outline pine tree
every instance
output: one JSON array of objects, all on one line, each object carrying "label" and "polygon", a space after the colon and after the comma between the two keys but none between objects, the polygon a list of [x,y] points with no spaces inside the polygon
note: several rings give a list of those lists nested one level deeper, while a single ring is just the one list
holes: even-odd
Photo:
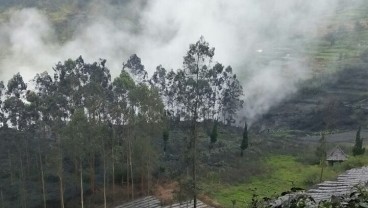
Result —
[{"label": "pine tree", "polygon": [[166,154],[167,144],[167,143],[169,139],[169,133],[168,129],[166,129],[163,131],[163,135],[164,147],[164,151]]},{"label": "pine tree", "polygon": [[240,148],[241,148],[241,157],[243,157],[243,151],[248,148],[248,129],[246,121],[245,124],[243,133],[243,137]]},{"label": "pine tree", "polygon": [[216,143],[217,141],[218,133],[218,129],[217,131],[218,127],[218,122],[216,121],[215,120],[214,125],[210,136],[211,140],[211,143]]},{"label": "pine tree", "polygon": [[215,144],[217,142],[218,134],[218,122],[216,121],[215,120],[212,131],[210,135],[210,149],[212,149],[214,143]]},{"label": "pine tree", "polygon": [[357,133],[356,132],[356,137],[355,144],[353,148],[353,155],[355,156],[364,154],[365,150],[365,148],[363,146],[363,137],[362,139],[360,134],[361,130],[361,127],[359,127]]}]

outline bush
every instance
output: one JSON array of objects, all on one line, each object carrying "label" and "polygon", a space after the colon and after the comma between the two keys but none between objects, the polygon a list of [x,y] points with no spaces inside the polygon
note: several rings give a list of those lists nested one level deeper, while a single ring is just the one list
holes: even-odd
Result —
[{"label": "bush", "polygon": [[306,187],[314,185],[320,182],[319,179],[320,181],[320,173],[316,172],[312,172],[308,174],[305,178],[303,182],[305,186],[308,186]]},{"label": "bush", "polygon": [[315,153],[310,150],[308,151],[304,151],[297,155],[296,161],[301,163],[305,165],[318,165],[320,162],[319,158],[317,157]]},{"label": "bush", "polygon": [[368,157],[363,155],[364,156],[358,156],[349,158],[349,159],[341,164],[342,171],[343,170],[348,170],[350,169],[364,166],[368,164]]}]

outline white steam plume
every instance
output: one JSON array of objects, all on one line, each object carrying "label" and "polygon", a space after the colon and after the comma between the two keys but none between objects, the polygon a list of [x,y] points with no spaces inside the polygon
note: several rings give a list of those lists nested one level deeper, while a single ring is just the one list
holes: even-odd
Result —
[{"label": "white steam plume", "polygon": [[61,44],[57,41],[55,28],[43,13],[36,9],[29,8],[15,11],[7,22],[0,23],[0,79],[7,80],[18,71],[29,80],[36,74],[46,70],[50,71],[55,64],[68,58],[75,58],[81,55],[88,61],[94,61],[104,57],[114,77],[119,74],[122,62],[128,58],[130,54],[136,53],[141,57],[146,69],[150,73],[160,64],[167,68],[180,68],[182,64],[182,59],[190,43],[197,41],[202,34],[215,49],[215,60],[227,65],[232,65],[235,71],[239,74],[246,93],[246,100],[244,112],[248,122],[252,122],[259,116],[267,112],[269,108],[297,90],[296,86],[298,82],[308,78],[310,69],[304,64],[302,50],[308,39],[318,34],[318,28],[335,10],[336,0],[313,1],[297,0],[285,0],[281,1],[271,0],[198,0],[177,1],[172,0],[149,0],[145,4],[140,1],[134,1],[122,7],[100,3],[88,10],[87,17],[82,21],[77,21],[73,37]]}]

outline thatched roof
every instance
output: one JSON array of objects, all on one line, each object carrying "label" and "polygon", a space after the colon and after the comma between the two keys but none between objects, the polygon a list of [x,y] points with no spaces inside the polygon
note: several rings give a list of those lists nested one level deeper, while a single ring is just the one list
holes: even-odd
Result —
[{"label": "thatched roof", "polygon": [[330,151],[327,155],[327,159],[325,160],[330,161],[343,161],[347,160],[347,156],[342,149],[338,146],[335,147],[335,148]]}]

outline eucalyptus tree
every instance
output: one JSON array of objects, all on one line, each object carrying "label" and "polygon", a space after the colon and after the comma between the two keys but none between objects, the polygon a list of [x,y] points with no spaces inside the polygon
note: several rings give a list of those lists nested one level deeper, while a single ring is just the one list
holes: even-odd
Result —
[{"label": "eucalyptus tree", "polygon": [[[214,54],[214,48],[210,47],[202,36],[195,44],[191,44],[184,58],[183,65],[183,69],[179,69],[176,73],[170,71],[166,76],[165,84],[170,88],[166,93],[161,93],[173,98],[171,103],[175,104],[174,113],[181,120],[190,121],[190,141],[189,148],[191,164],[192,178],[191,192],[194,198],[195,204],[197,200],[197,161],[196,156],[199,124],[206,119],[211,119],[216,120],[221,116],[230,123],[234,120],[236,112],[242,105],[241,97],[242,93],[242,88],[239,81],[237,80],[236,75],[232,73],[231,66],[224,69],[223,65],[217,63],[213,65],[212,61]],[[159,75],[162,70],[160,68],[156,73]],[[213,133],[213,142],[217,137]]]},{"label": "eucalyptus tree", "polygon": [[208,72],[208,76],[213,90],[209,100],[208,107],[212,109],[211,110],[210,115],[208,115],[208,119],[218,120],[221,116],[220,112],[222,112],[222,105],[223,107],[221,100],[222,92],[224,88],[224,79],[223,75],[224,67],[221,63],[216,63]]},{"label": "eucalyptus tree", "polygon": [[84,65],[84,61],[81,56],[78,59],[74,60],[69,59],[63,63],[59,62],[54,68],[54,79],[58,101],[58,106],[63,112],[63,119],[65,123],[75,109],[82,107],[83,103],[82,104],[83,99],[82,94],[82,88],[83,82],[87,79],[86,75],[82,73]]},{"label": "eucalyptus tree", "polygon": [[153,165],[152,163],[154,156],[154,150],[153,145],[151,140],[155,135],[159,135],[162,131],[162,127],[164,108],[162,101],[156,88],[151,88],[147,85],[143,83],[139,83],[130,93],[130,97],[131,105],[136,108],[136,117],[134,120],[133,132],[134,144],[133,143],[134,149],[138,149],[142,151],[136,151],[135,157],[139,159],[137,165],[140,169],[141,183],[141,187],[144,187],[144,180],[146,177],[147,187],[147,194],[149,191],[148,185],[150,182],[150,177]]},{"label": "eucalyptus tree", "polygon": [[123,70],[129,72],[134,80],[139,83],[147,81],[148,75],[143,64],[142,63],[140,58],[135,54],[134,54],[130,56],[126,63],[123,63]]},{"label": "eucalyptus tree", "polygon": [[[99,62],[95,62],[91,64],[83,63],[80,70],[81,83],[80,94],[82,98],[82,106],[86,109],[89,121],[91,125],[97,125],[97,123],[104,121],[108,118],[107,112],[107,108],[109,99],[111,84],[111,77],[109,69],[105,66],[106,60],[100,60]],[[104,148],[100,144],[98,134],[90,134],[88,139],[89,141],[86,145],[88,146],[89,154],[87,158],[89,166],[90,180],[90,185],[93,194],[95,191],[95,174],[96,170],[95,166],[97,157],[102,153],[101,148]]]},{"label": "eucalyptus tree", "polygon": [[93,127],[93,133],[97,135],[99,144],[101,147],[99,150],[102,158],[103,168],[103,192],[104,204],[104,208],[108,207],[107,206],[107,176],[108,156],[108,152],[106,152],[110,149],[108,146],[108,140],[105,138],[108,138],[112,136],[108,125],[104,122],[97,122]]},{"label": "eucalyptus tree", "polygon": [[30,155],[29,140],[25,135],[27,127],[26,109],[26,105],[22,99],[24,98],[27,86],[23,80],[23,77],[18,73],[7,82],[6,98],[3,104],[3,110],[6,115],[5,124],[9,121],[12,127],[18,131],[16,134],[16,138],[12,139],[17,143],[13,146],[16,150],[11,154],[15,153],[15,161],[17,161],[19,166],[18,172],[19,180],[18,182],[19,186],[19,191],[21,202],[21,207],[27,207],[27,198],[26,181],[28,177],[30,164]]},{"label": "eucalyptus tree", "polygon": [[5,112],[8,116],[7,115],[7,120],[9,120],[13,127],[17,128],[18,130],[22,130],[26,128],[25,111],[25,105],[22,99],[24,96],[27,86],[23,80],[22,76],[18,73],[15,75],[8,81],[6,95],[7,93],[7,97],[4,102],[4,106],[3,107]]},{"label": "eucalyptus tree", "polygon": [[[133,115],[129,99],[129,95],[130,91],[136,87],[135,83],[128,72],[123,69],[118,77],[115,78],[112,84],[113,96],[113,102],[111,103],[110,112],[112,123],[116,128],[113,127],[114,132],[121,132],[118,134],[114,133],[113,135],[120,135],[118,139],[120,145],[116,147],[112,146],[112,157],[119,155],[123,156],[124,152],[123,143],[126,150],[126,184],[128,190],[133,190],[134,185],[130,186],[131,182],[133,182],[132,174],[131,155],[131,141],[128,137],[128,133],[123,130],[124,126],[132,122]],[[113,171],[115,166],[114,161],[113,163]],[[115,176],[114,170],[112,176]],[[126,128],[127,131],[130,128]],[[115,181],[114,177],[112,181]]]},{"label": "eucalyptus tree", "polygon": [[157,88],[162,96],[164,96],[164,92],[165,92],[168,86],[167,86],[166,82],[167,82],[166,78],[167,72],[165,68],[160,65],[156,67],[156,71],[153,74],[150,80],[149,81],[151,85]]},{"label": "eucalyptus tree", "polygon": [[[39,153],[39,158],[41,177],[44,207],[46,207],[46,201],[47,195],[45,188],[45,173],[48,165],[51,171],[56,169],[55,173],[58,177],[59,181],[60,197],[60,207],[64,207],[64,201],[62,161],[62,154],[60,140],[56,142],[57,135],[56,138],[52,138],[52,129],[55,129],[55,120],[62,115],[58,106],[58,100],[56,96],[56,87],[51,77],[47,72],[40,73],[42,74],[37,74],[33,80],[35,84],[35,91],[32,96],[28,96],[28,100],[32,100],[37,101],[37,108],[39,115],[39,120],[37,125],[39,129],[38,131],[39,139],[38,145]],[[51,141],[51,139],[55,139],[55,141],[52,145],[43,143],[39,140],[47,141]]]},{"label": "eucalyptus tree", "polygon": [[52,143],[49,147],[50,154],[45,158],[46,168],[48,167],[57,177],[59,182],[60,207],[65,207],[64,196],[64,192],[66,184],[66,180],[64,180],[66,171],[64,169],[64,159],[68,156],[66,151],[64,138],[65,131],[64,129],[71,113],[73,104],[73,100],[71,96],[78,87],[79,80],[77,81],[74,75],[73,68],[76,67],[76,61],[68,60],[63,63],[59,62],[54,68],[54,73],[52,78],[47,72],[35,75],[34,81],[36,84],[35,88],[39,99],[39,111],[41,115],[40,124],[43,129],[44,138],[49,138],[48,141]]},{"label": "eucalyptus tree", "polygon": [[[65,130],[65,127],[71,119],[72,116],[77,109],[84,109],[83,104],[84,99],[83,96],[83,87],[88,78],[83,72],[85,64],[83,59],[80,56],[78,59],[74,60],[69,59],[63,62],[59,62],[53,69],[54,71],[52,88],[53,89],[47,97],[51,102],[49,106],[51,111],[55,111],[57,114],[53,113],[53,132],[55,132],[56,144],[57,151],[54,151],[55,154],[53,155],[55,162],[53,163],[57,165],[57,174],[59,178],[61,195],[63,198],[63,192],[65,188],[66,182],[64,179],[64,167],[63,162],[65,158],[70,158],[75,166],[74,171],[76,180],[83,171],[83,161],[67,148],[68,146],[68,133],[69,129]],[[45,79],[41,80],[48,84],[46,75]],[[77,186],[78,183],[73,183]]]},{"label": "eucalyptus tree", "polygon": [[214,48],[211,48],[202,36],[195,44],[191,44],[183,62],[183,69],[178,71],[175,78],[174,90],[177,97],[176,101],[178,104],[177,108],[182,108],[183,110],[179,113],[183,115],[185,119],[191,122],[190,128],[191,134],[189,149],[192,166],[191,168],[192,174],[192,181],[191,190],[194,200],[194,207],[196,207],[197,197],[197,161],[196,157],[197,153],[198,126],[198,122],[206,116],[209,110],[207,107],[208,96],[212,94],[212,89],[207,75],[214,55]]},{"label": "eucalyptus tree", "polygon": [[0,127],[4,127],[6,125],[5,120],[5,115],[3,111],[3,97],[5,89],[5,85],[4,85],[3,81],[0,81],[0,125],[1,125]]},{"label": "eucalyptus tree", "polygon": [[111,89],[111,77],[109,69],[105,66],[106,60],[100,60],[99,62],[95,62],[92,64],[84,64],[82,68],[82,73],[86,79],[83,81],[82,94],[84,107],[87,109],[89,117],[94,120],[101,120],[106,119],[106,108],[110,93]]},{"label": "eucalyptus tree", "polygon": [[172,80],[176,74],[172,71],[171,70],[168,74],[166,70],[166,69],[160,65],[156,67],[156,71],[153,74],[149,81],[150,84],[153,88],[157,89],[160,96],[164,105],[166,113],[166,116],[170,114],[170,112],[169,108],[172,107],[173,95],[174,94],[169,94],[170,90],[172,86]]},{"label": "eucalyptus tree", "polygon": [[[113,125],[119,128],[121,145],[120,151],[125,150],[126,164],[127,187],[131,192],[131,197],[134,198],[134,180],[137,176],[136,173],[140,174],[142,186],[146,177],[147,185],[149,180],[148,174],[151,164],[146,164],[147,160],[142,158],[152,158],[151,150],[146,148],[151,146],[150,138],[153,136],[148,133],[152,126],[161,127],[157,124],[162,121],[163,106],[162,101],[159,95],[158,86],[156,87],[152,81],[147,79],[147,73],[145,70],[140,58],[135,54],[130,57],[126,63],[123,63],[123,67],[119,77],[115,78],[112,84],[113,95],[114,94],[110,109],[110,115]],[[160,86],[165,87],[163,82]],[[140,151],[144,147],[145,151]],[[135,163],[136,167],[132,168]]]},{"label": "eucalyptus tree", "polygon": [[239,109],[243,107],[244,102],[241,98],[243,94],[243,89],[241,84],[237,78],[236,74],[233,74],[232,69],[231,67],[227,67],[223,73],[224,81],[225,82],[221,97],[222,99],[222,105],[221,103],[222,108],[223,118],[226,123],[230,125],[230,124],[234,123],[236,118],[236,114]]},{"label": "eucalyptus tree", "polygon": [[54,81],[50,75],[46,72],[36,75],[34,79],[36,92],[39,98],[39,110],[41,115],[41,119],[44,125],[50,127],[53,125],[54,121],[65,117],[66,111],[67,99],[59,92],[59,88],[58,83]]},{"label": "eucalyptus tree", "polygon": [[74,112],[69,123],[67,125],[65,129],[64,137],[65,148],[68,154],[74,163],[76,168],[78,169],[79,175],[80,188],[81,206],[83,208],[84,206],[84,197],[83,174],[83,170],[84,162],[90,150],[88,146],[89,141],[87,139],[91,133],[91,127],[85,114],[83,108],[77,108]]},{"label": "eucalyptus tree", "polygon": [[45,159],[49,153],[49,144],[47,144],[47,138],[46,128],[44,123],[41,118],[42,114],[41,115],[42,105],[42,98],[34,91],[27,90],[26,97],[27,102],[26,107],[27,133],[27,138],[33,138],[33,142],[30,146],[35,153],[36,165],[32,166],[37,174],[37,176],[40,176],[41,182],[42,199],[43,203],[43,207],[46,208],[47,199],[47,195],[45,175],[46,172],[44,167],[45,165]]},{"label": "eucalyptus tree", "polygon": [[166,111],[168,119],[172,120],[175,116],[175,108],[177,96],[175,95],[177,95],[175,87],[176,87],[176,82],[175,77],[176,79],[176,73],[172,70],[170,70],[170,71],[166,73],[165,80],[166,80],[165,83],[166,85],[165,90],[163,93],[163,102],[165,103]]}]

